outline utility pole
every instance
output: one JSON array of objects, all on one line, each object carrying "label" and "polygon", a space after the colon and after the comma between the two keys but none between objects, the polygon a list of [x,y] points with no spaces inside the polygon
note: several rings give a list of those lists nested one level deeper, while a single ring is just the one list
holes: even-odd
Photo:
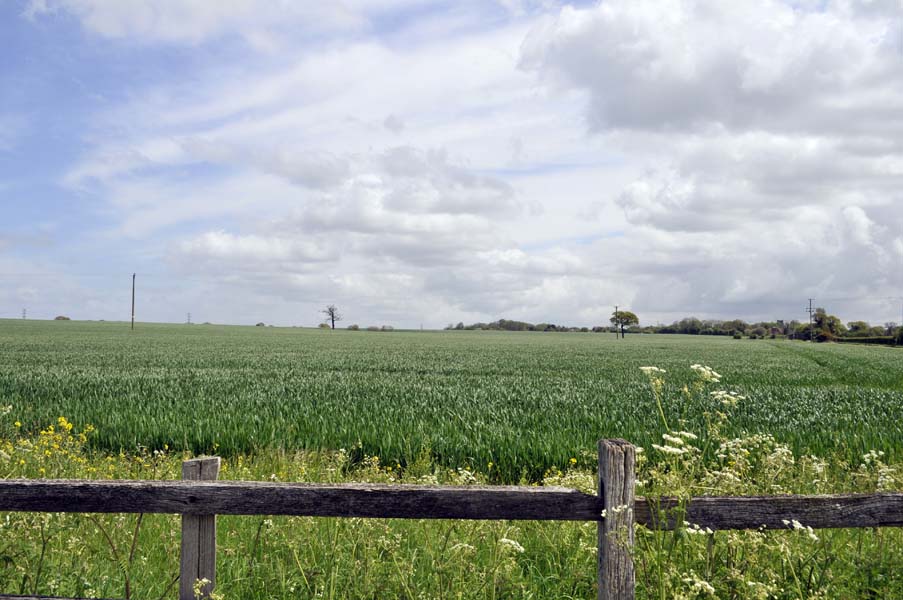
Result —
[{"label": "utility pole", "polygon": [[135,316],[135,280],[137,274],[133,273],[132,284],[131,310],[131,330],[134,330]]},{"label": "utility pole", "polygon": [[192,324],[191,318],[191,314],[189,311],[187,314],[187,324],[190,325]]},{"label": "utility pole", "polygon": [[810,327],[809,331],[810,337],[810,342],[813,341],[814,328],[813,317],[815,312],[812,305],[813,299],[809,298],[809,305],[807,309],[809,316],[809,321]]},{"label": "utility pole", "polygon": [[22,319],[25,320],[27,319],[27,312],[26,308],[23,308],[22,311]]}]

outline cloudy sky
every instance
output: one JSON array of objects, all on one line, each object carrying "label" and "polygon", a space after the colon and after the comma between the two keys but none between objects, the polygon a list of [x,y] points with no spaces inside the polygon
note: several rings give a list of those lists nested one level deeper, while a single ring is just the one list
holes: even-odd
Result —
[{"label": "cloudy sky", "polygon": [[450,322],[510,318],[581,325],[603,323],[616,303],[637,312],[645,324],[687,317],[805,320],[808,297],[846,320],[899,321],[903,297],[903,7],[900,0],[616,0],[570,4],[546,0],[338,0],[330,3],[266,0],[0,0],[0,316],[41,318],[128,319],[131,272],[138,272],[138,319],[153,321],[199,321],[314,325],[324,304],[338,304],[348,324],[441,327]]}]

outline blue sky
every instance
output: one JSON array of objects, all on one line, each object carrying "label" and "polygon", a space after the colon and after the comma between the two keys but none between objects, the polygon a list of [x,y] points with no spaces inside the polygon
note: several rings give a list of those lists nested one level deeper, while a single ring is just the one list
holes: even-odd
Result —
[{"label": "blue sky", "polygon": [[24,307],[35,318],[127,319],[130,273],[139,273],[139,320],[181,322],[190,311],[196,321],[314,325],[324,303],[339,304],[349,323],[441,327],[450,322],[508,318],[587,325],[605,322],[613,304],[632,308],[644,322],[668,321],[689,315],[714,318],[802,319],[809,296],[846,320],[899,321],[903,276],[903,59],[899,0],[812,2],[673,0],[566,4],[552,1],[442,2],[411,0],[312,4],[247,0],[213,3],[184,0],[8,0],[0,7],[0,280],[0,317],[18,317]]}]

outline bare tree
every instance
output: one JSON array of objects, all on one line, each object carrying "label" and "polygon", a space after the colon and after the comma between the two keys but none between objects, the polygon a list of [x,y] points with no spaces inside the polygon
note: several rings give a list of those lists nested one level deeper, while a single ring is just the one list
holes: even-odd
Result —
[{"label": "bare tree", "polygon": [[331,328],[335,330],[335,325],[336,321],[341,321],[342,317],[335,305],[329,304],[324,310],[320,311],[327,316],[325,319],[331,323]]}]

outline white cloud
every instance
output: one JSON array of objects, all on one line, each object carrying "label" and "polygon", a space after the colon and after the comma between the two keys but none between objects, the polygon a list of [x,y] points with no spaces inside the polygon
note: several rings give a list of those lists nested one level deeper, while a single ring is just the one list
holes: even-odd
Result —
[{"label": "white cloud", "polygon": [[24,10],[26,16],[33,19],[59,11],[65,11],[77,17],[88,30],[106,37],[135,39],[159,42],[198,43],[210,38],[230,33],[248,33],[252,42],[260,43],[263,30],[289,23],[305,32],[313,30],[353,30],[361,28],[365,23],[363,16],[343,2],[308,3],[279,0],[220,0],[212,2],[204,0],[31,0]]},{"label": "white cloud", "polygon": [[559,15],[534,30],[524,44],[522,64],[560,85],[585,90],[589,99],[587,118],[592,129],[683,130],[716,126],[744,130],[767,128],[789,131],[837,130],[876,133],[891,127],[903,131],[903,117],[887,112],[903,100],[903,64],[894,45],[894,22],[890,19],[853,19],[832,11],[803,11],[784,2],[743,0],[729,3],[706,0],[613,0],[589,9],[564,8]]}]

